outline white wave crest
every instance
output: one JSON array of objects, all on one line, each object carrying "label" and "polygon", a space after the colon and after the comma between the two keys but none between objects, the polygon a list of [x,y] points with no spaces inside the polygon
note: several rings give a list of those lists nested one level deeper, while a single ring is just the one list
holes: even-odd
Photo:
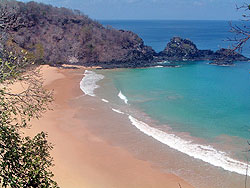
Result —
[{"label": "white wave crest", "polygon": [[165,66],[158,65],[156,66],[154,67],[156,68],[163,68]]},{"label": "white wave crest", "polygon": [[119,110],[112,108],[113,111],[120,114],[124,114],[126,113],[122,112]]},{"label": "white wave crest", "polygon": [[84,74],[84,76],[80,83],[80,87],[83,92],[87,95],[91,96],[95,96],[94,91],[96,89],[100,87],[96,84],[96,83],[104,78],[104,76],[100,74],[98,74],[92,71],[86,70]]},{"label": "white wave crest", "polygon": [[159,61],[161,62],[157,62],[157,64],[165,64],[170,62],[168,61]]},{"label": "white wave crest", "polygon": [[122,94],[121,90],[118,95],[118,97],[124,101],[126,105],[127,103],[128,105],[128,100],[126,96]]},{"label": "white wave crest", "polygon": [[129,114],[129,118],[133,125],[139,129],[139,130],[147,135],[152,137],[162,143],[167,145],[172,148],[188,155],[197,159],[199,159],[215,166],[223,168],[223,169],[231,172],[235,172],[242,175],[246,175],[247,166],[249,166],[247,164],[236,160],[231,158],[224,152],[215,150],[213,147],[192,143],[192,141],[188,141],[184,140],[173,134],[169,134],[155,128],[151,127],[145,123],[136,119],[130,115]]},{"label": "white wave crest", "polygon": [[109,103],[109,101],[105,99],[102,99],[103,102],[108,103]]}]

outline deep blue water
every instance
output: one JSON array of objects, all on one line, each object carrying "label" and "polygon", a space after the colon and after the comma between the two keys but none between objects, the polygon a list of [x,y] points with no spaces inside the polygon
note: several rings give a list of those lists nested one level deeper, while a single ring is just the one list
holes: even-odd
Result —
[{"label": "deep blue water", "polygon": [[[136,33],[144,40],[147,45],[151,46],[158,52],[163,50],[166,46],[170,39],[175,36],[179,36],[183,38],[187,38],[191,40],[196,44],[199,49],[206,49],[217,50],[223,47],[229,47],[233,44],[226,39],[230,38],[234,38],[234,34],[230,33],[230,21],[188,21],[172,20],[150,21],[144,20],[146,21],[117,20],[119,21],[111,20],[102,20],[99,22],[105,25],[109,25],[117,29],[121,29],[128,30],[132,31]],[[250,51],[248,44],[247,46],[242,53],[250,57]],[[241,24],[240,22],[234,21],[233,24]]]}]

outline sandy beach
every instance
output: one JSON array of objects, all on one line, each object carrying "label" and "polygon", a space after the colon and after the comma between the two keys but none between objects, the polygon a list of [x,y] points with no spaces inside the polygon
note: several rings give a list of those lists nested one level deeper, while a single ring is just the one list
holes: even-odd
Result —
[{"label": "sandy beach", "polygon": [[[189,188],[193,187],[180,178],[172,174],[162,172],[162,171],[146,161],[140,160],[135,157],[124,148],[118,147],[99,136],[88,129],[95,121],[87,121],[85,117],[95,117],[97,122],[101,119],[103,126],[113,118],[119,117],[110,117],[105,120],[101,114],[97,113],[95,104],[91,105],[91,100],[87,96],[83,96],[83,92],[79,89],[79,84],[83,76],[84,69],[62,69],[46,66],[42,66],[42,72],[45,83],[45,87],[54,91],[54,96],[55,100],[52,106],[53,110],[45,113],[41,119],[32,121],[32,128],[24,132],[32,136],[41,131],[46,131],[49,135],[49,140],[54,144],[54,148],[52,152],[54,159],[54,164],[53,171],[55,175],[55,179],[58,183],[60,187],[67,188],[78,188],[82,187],[91,188],[102,188],[107,187],[122,188],[129,187],[140,188],[155,187],[159,188],[163,187],[176,188]],[[73,101],[80,98],[83,102],[87,100],[86,106],[81,106]]]},{"label": "sandy beach", "polygon": [[[170,1],[156,0],[140,1],[136,0],[110,1],[105,0],[91,1],[72,0],[68,1],[14,0],[5,0],[0,2],[0,11],[2,15],[0,19],[0,111],[2,123],[0,146],[0,167],[0,185],[12,187],[16,185],[23,187],[54,183],[63,188],[233,188],[250,187],[250,73],[250,51],[246,50],[250,45],[250,28],[248,27],[250,14],[250,4],[239,2],[234,3],[226,1],[191,1],[187,4],[183,1]],[[36,145],[40,146],[41,152],[37,149]]]}]

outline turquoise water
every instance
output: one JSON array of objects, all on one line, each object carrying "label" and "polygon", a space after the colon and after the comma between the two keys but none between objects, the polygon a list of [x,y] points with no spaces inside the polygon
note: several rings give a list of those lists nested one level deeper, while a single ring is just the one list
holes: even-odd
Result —
[{"label": "turquoise water", "polygon": [[[237,62],[236,66],[228,67],[223,67],[208,65],[207,62],[188,62],[179,68],[159,68],[137,69],[125,69],[117,71],[111,71],[103,72],[114,84],[114,86],[126,96],[131,104],[138,108],[160,123],[170,125],[174,130],[187,132],[196,137],[201,137],[210,140],[218,136],[223,135],[235,136],[246,139],[250,138],[250,63],[244,62]],[[229,31],[230,27],[228,21],[132,21],[110,21],[106,20],[100,22],[105,25],[110,25],[118,29],[132,30],[142,37],[146,44],[151,46],[157,51],[163,50],[168,41],[174,36],[180,36],[184,38],[188,38],[195,42],[200,49],[209,49],[216,50],[220,47],[227,47],[232,44],[224,40],[233,36]],[[243,49],[243,54],[250,57],[249,43]],[[239,25],[241,22],[233,22]]]},{"label": "turquoise water", "polygon": [[236,136],[246,139],[250,138],[249,129],[250,131],[250,63],[239,63],[233,67],[223,67],[208,65],[207,62],[197,62],[190,64],[181,66],[180,68],[159,68],[137,69],[125,69],[117,71],[111,71],[103,72],[106,78],[112,80],[116,88],[121,91],[128,99],[129,103],[147,114],[153,119],[159,121],[159,124],[167,124],[176,131],[187,132],[193,136],[211,140],[218,136],[223,135]]},{"label": "turquoise water", "polygon": [[[201,162],[205,162],[230,172],[236,172],[237,174],[245,175],[247,166],[246,161],[247,153],[243,151],[250,148],[246,141],[250,139],[250,62],[236,62],[234,66],[225,67],[209,65],[207,61],[201,61],[197,62],[190,62],[180,63],[178,68],[159,67],[140,69],[129,69],[101,70],[85,72],[85,76],[83,80],[82,88],[85,93],[91,96],[99,97],[104,102],[114,111],[128,118],[133,126],[146,135],[176,151],[183,153],[191,158],[190,163],[195,158]],[[227,31],[230,29],[227,21],[101,21],[107,25],[113,25],[115,28],[131,30],[139,34],[144,40],[146,44],[151,46],[158,51],[164,48],[167,42],[174,36],[179,36],[193,40],[200,49],[210,49],[217,50],[219,46],[224,47],[230,44],[222,40],[233,35]],[[243,54],[250,57],[249,45],[246,45]],[[238,176],[239,180],[227,183],[229,184],[236,182],[241,183],[242,179]],[[223,172],[223,177],[229,178],[228,174]],[[180,169],[178,168],[173,171],[178,174]],[[211,168],[207,165],[205,172]],[[212,169],[211,176],[216,173]],[[199,175],[194,169],[193,174]],[[183,173],[188,176],[190,173]],[[191,178],[193,182],[197,182]],[[179,154],[174,157],[179,157]]]}]

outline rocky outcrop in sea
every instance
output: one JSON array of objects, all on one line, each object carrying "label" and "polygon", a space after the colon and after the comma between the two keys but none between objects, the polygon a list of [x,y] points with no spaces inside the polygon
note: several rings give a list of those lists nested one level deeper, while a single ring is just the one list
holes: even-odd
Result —
[{"label": "rocky outcrop in sea", "polygon": [[191,40],[187,39],[183,39],[179,37],[173,37],[167,45],[165,49],[157,55],[158,62],[159,61],[191,61],[197,61],[206,60],[211,61],[210,64],[221,65],[233,65],[234,62],[239,61],[247,61],[250,59],[230,49],[225,49],[223,48],[214,52],[215,51],[209,50],[199,50],[197,47]]}]

